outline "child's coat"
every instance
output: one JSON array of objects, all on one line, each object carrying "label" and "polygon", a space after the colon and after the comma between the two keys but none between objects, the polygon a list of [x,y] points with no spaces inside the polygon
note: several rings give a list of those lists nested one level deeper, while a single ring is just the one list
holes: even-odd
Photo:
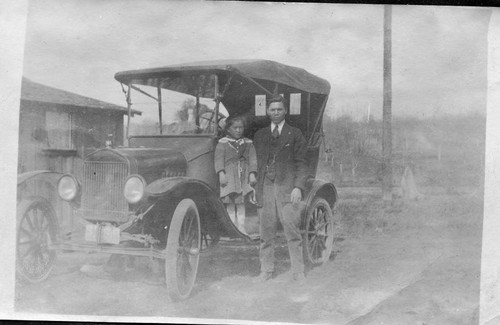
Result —
[{"label": "child's coat", "polygon": [[224,197],[234,192],[244,196],[254,190],[249,184],[249,174],[252,172],[257,173],[257,162],[255,149],[251,139],[243,138],[237,140],[227,137],[225,137],[220,139],[215,151],[215,169],[217,174],[221,171],[225,171],[227,182],[226,186],[221,187],[220,197]]}]

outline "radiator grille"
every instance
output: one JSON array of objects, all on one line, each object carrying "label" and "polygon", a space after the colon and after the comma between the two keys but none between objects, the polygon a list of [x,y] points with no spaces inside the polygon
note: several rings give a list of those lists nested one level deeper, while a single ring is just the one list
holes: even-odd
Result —
[{"label": "radiator grille", "polygon": [[123,222],[128,218],[128,204],[123,195],[123,188],[128,175],[128,166],[126,163],[118,162],[86,161],[84,167],[82,189],[82,205],[80,211],[82,217],[91,220]]}]

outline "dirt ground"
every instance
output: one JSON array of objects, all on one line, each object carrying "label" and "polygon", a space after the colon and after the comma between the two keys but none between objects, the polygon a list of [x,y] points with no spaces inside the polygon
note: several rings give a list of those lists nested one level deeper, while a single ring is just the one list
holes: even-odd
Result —
[{"label": "dirt ground", "polygon": [[181,317],[193,318],[304,323],[355,324],[476,324],[478,319],[483,191],[473,188],[447,191],[436,188],[421,189],[424,197],[417,201],[404,204],[400,201],[390,207],[383,207],[377,198],[377,189],[341,188],[336,215],[340,221],[339,236],[329,262],[308,272],[305,284],[297,285],[289,281],[289,264],[285,242],[278,249],[278,276],[264,283],[254,283],[253,279],[259,272],[258,246],[237,241],[222,242],[202,255],[196,285],[191,297],[183,302],[170,301],[164,286],[148,283],[147,261],[113,274],[104,266],[108,255],[67,252],[59,255],[54,270],[47,280],[38,284],[16,284],[16,311],[26,313],[85,315]]}]

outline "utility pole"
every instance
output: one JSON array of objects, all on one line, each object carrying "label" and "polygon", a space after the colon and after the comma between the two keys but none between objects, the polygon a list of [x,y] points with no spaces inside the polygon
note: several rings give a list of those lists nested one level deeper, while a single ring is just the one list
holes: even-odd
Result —
[{"label": "utility pole", "polygon": [[391,161],[392,153],[392,83],[392,65],[391,61],[392,57],[392,42],[391,38],[392,20],[392,5],[384,5],[384,43],[383,66],[383,123],[382,146],[382,170],[383,174],[382,185],[383,202],[388,202],[392,201],[392,165]]}]

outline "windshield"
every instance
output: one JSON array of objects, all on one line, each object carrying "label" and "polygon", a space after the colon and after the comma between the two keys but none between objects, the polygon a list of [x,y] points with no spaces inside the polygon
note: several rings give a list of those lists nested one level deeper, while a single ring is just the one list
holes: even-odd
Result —
[{"label": "windshield", "polygon": [[[129,136],[140,135],[169,135],[210,134],[215,135],[224,128],[225,120],[227,113],[223,105],[219,105],[219,116],[215,115],[215,103],[213,99],[202,98],[198,98],[188,95],[163,89],[160,96],[153,96],[157,94],[157,89],[152,87],[142,86],[140,88],[136,87],[131,91],[131,102],[134,109],[142,112],[142,116],[133,118],[130,123]],[[161,130],[160,127],[160,118],[161,120]]]},{"label": "windshield", "polygon": [[216,118],[214,110],[207,110],[203,112],[196,114],[196,109],[188,109],[187,114],[185,119],[179,119],[170,123],[163,124],[163,134],[171,135],[192,134],[215,134],[217,130],[217,124],[223,130],[225,117],[219,113],[219,119]]}]

